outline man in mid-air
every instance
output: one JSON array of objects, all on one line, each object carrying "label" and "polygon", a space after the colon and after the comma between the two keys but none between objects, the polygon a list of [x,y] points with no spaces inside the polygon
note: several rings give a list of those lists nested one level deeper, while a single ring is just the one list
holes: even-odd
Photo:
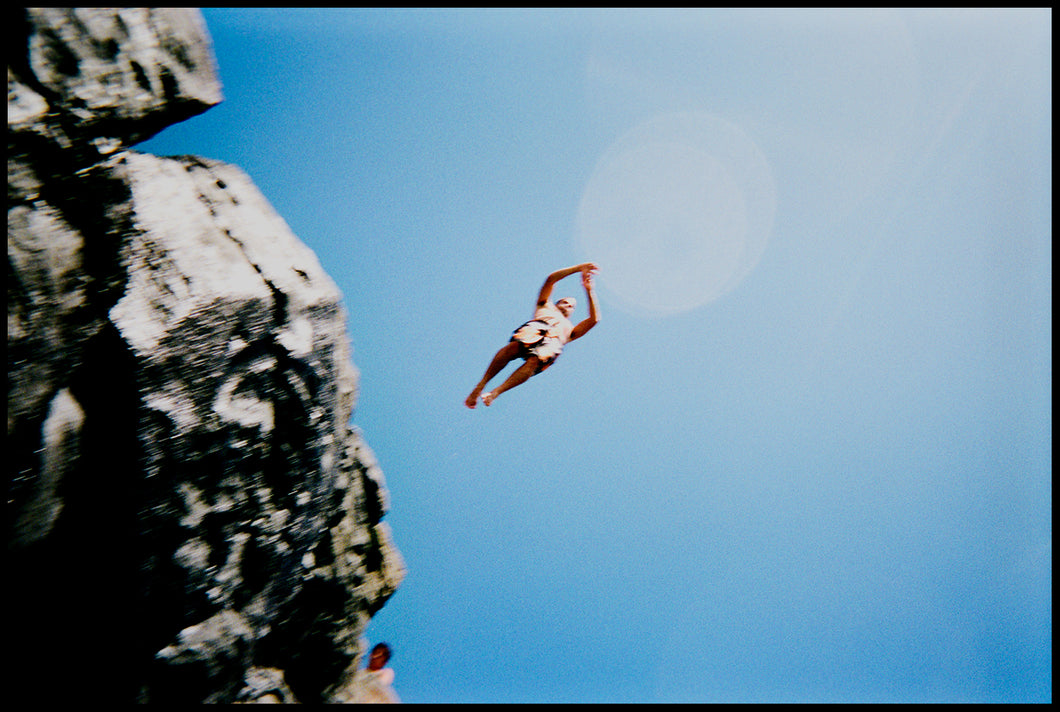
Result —
[{"label": "man in mid-air", "polygon": [[[557,359],[566,344],[583,336],[598,323],[599,317],[593,281],[598,266],[590,262],[555,271],[547,277],[539,293],[533,318],[515,330],[509,342],[496,353],[481,380],[475,387],[465,401],[467,408],[476,408],[479,397],[487,407],[502,393],[524,382],[532,376],[545,370]],[[578,272],[582,273],[582,281],[588,300],[589,316],[575,326],[569,318],[577,305],[574,297],[564,297],[553,304],[550,299],[554,285],[562,279]],[[519,367],[500,385],[491,391],[482,394],[485,385],[516,357],[526,361]]]}]

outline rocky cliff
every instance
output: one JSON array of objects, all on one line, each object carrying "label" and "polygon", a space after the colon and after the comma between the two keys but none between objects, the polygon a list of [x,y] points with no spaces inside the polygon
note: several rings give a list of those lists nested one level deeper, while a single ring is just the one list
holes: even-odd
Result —
[{"label": "rocky cliff", "polygon": [[198,11],[186,9],[14,9],[9,13],[8,116],[8,377],[5,634],[14,699],[27,701],[244,702],[263,701],[335,702],[363,700],[364,627],[400,584],[405,569],[383,520],[389,504],[383,476],[351,419],[359,377],[350,359],[341,295],[312,252],[295,237],[242,170],[196,156],[160,158],[130,149],[165,127],[205,111],[222,99],[207,31]]}]

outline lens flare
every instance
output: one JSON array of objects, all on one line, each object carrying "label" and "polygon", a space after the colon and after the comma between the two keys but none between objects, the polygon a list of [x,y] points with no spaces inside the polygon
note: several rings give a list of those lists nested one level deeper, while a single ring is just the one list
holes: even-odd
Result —
[{"label": "lens flare", "polygon": [[619,305],[631,311],[656,315],[675,314],[703,306],[731,291],[754,269],[765,250],[775,213],[775,189],[768,162],[753,141],[736,125],[704,112],[661,115],[639,125],[618,140],[601,158],[585,188],[578,210],[575,232],[580,252],[601,266],[599,284]]}]

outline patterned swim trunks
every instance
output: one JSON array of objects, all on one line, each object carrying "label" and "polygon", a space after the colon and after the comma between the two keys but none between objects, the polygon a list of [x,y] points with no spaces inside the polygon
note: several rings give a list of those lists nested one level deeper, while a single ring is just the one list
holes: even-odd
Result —
[{"label": "patterned swim trunks", "polygon": [[525,359],[530,355],[534,355],[539,359],[540,363],[536,373],[538,373],[555,361],[562,352],[564,344],[555,334],[555,327],[547,322],[540,320],[531,320],[518,327],[513,333],[510,341],[516,341],[522,344],[521,357]]}]

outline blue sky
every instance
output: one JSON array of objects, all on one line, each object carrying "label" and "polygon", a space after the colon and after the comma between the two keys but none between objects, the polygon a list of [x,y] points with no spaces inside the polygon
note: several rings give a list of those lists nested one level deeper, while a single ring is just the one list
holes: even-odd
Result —
[{"label": "blue sky", "polygon": [[[367,630],[370,640],[391,642],[398,694],[407,702],[1035,702],[1051,701],[1051,10],[466,10],[206,9],[226,101],[139,147],[157,154],[191,153],[231,162],[245,170],[342,289],[361,388],[354,418],[380,461],[393,500],[388,521],[409,568],[408,578]],[[598,262],[601,323],[545,373],[473,412],[462,401],[513,328],[530,316],[537,291],[548,272],[586,260]],[[583,297],[576,277],[555,292]]]}]

